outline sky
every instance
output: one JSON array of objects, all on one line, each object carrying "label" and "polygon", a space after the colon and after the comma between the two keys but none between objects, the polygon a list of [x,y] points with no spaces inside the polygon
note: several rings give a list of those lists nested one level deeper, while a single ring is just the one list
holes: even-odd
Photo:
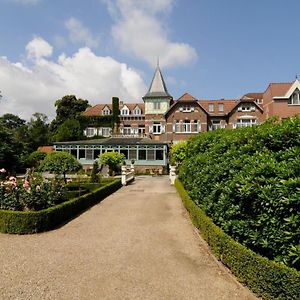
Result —
[{"label": "sky", "polygon": [[0,114],[12,113],[28,120],[34,112],[45,113],[51,120],[55,115],[55,101],[65,95],[73,94],[80,98],[87,99],[92,106],[98,103],[110,103],[113,96],[117,96],[125,102],[141,102],[151,82],[158,60],[170,94],[176,99],[186,92],[199,99],[231,99],[238,98],[249,92],[263,92],[270,82],[292,82],[300,71],[300,29],[299,22],[300,0],[294,0],[106,0],[0,0],[0,89],[2,97],[0,101]]}]

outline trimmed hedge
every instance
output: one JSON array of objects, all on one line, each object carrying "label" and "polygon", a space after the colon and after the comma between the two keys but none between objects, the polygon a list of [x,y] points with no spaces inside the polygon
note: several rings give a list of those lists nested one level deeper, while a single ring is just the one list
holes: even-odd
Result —
[{"label": "trimmed hedge", "polygon": [[122,186],[121,181],[117,179],[108,184],[80,197],[72,199],[52,207],[38,211],[30,211],[26,212],[14,211],[0,210],[0,232],[6,233],[27,234],[41,232],[49,230],[63,224],[69,220],[75,217],[80,213],[92,206],[98,203],[106,197],[116,191]]},{"label": "trimmed hedge", "polygon": [[175,184],[177,190],[180,195],[185,206],[189,213],[194,225],[198,228],[202,236],[208,243],[212,251],[219,260],[230,269],[237,278],[254,292],[265,299],[300,299],[300,272],[281,264],[277,263],[259,255],[251,250],[235,241],[218,227],[213,222],[203,211],[190,197],[179,180],[177,178]]}]

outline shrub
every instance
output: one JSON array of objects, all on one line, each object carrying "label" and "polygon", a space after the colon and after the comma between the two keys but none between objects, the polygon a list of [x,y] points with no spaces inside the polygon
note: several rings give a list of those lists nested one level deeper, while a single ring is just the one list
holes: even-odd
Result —
[{"label": "shrub", "polygon": [[300,179],[299,175],[300,165],[300,118],[294,117],[280,123],[276,120],[271,120],[262,125],[249,128],[244,128],[233,130],[221,130],[202,134],[188,141],[188,149],[187,156],[179,168],[179,177],[191,197],[205,212],[214,222],[233,238],[258,253],[297,269],[300,268],[299,250],[300,238],[300,219],[299,215],[300,193]]},{"label": "shrub", "polygon": [[209,244],[212,251],[219,260],[226,265],[241,282],[245,284],[254,292],[265,299],[299,299],[300,295],[300,273],[290,268],[261,256],[235,241],[216,225],[213,222],[195,202],[190,197],[178,179],[175,183],[176,188],[181,197],[184,204],[190,215],[194,225],[199,229],[202,236]]},{"label": "shrub", "polygon": [[100,187],[92,192],[77,198],[71,199],[67,201],[46,209],[38,211],[22,212],[16,211],[0,210],[0,232],[9,233],[26,234],[46,231],[54,228],[77,216],[80,213],[103,200],[107,196],[114,192],[122,186],[120,180],[116,178],[116,180],[109,182],[104,186]]},{"label": "shrub", "polygon": [[111,176],[112,174],[112,172],[117,170],[118,167],[125,161],[125,157],[124,154],[115,152],[108,152],[101,154],[99,158],[101,163],[104,165],[108,165],[110,173]]}]

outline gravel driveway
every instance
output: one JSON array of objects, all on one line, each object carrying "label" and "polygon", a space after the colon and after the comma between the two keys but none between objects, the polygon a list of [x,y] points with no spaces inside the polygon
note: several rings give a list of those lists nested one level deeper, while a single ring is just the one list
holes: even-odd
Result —
[{"label": "gravel driveway", "polygon": [[228,271],[213,258],[204,242],[196,233],[174,187],[169,186],[168,177],[138,177],[134,183],[121,189],[75,219],[58,229],[45,233],[24,236],[0,234],[0,299],[105,299],[225,299],[256,299],[247,289],[239,284]]}]

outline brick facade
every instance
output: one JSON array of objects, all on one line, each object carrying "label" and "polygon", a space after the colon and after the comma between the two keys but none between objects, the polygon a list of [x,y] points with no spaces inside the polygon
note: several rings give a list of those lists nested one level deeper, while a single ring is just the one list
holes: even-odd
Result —
[{"label": "brick facade", "polygon": [[[144,103],[126,104],[120,102],[120,121],[119,134],[124,136],[129,135],[145,135],[156,141],[170,143],[174,143],[188,138],[192,135],[221,128],[227,128],[232,129],[240,127],[257,125],[262,123],[267,119],[273,116],[277,116],[283,119],[300,113],[300,84],[298,80],[288,83],[271,83],[264,93],[248,93],[238,99],[202,100],[197,99],[188,93],[183,94],[180,98],[174,101],[168,92],[160,70],[158,65],[150,87],[147,93],[143,98]],[[83,114],[86,116],[106,115],[112,108],[112,104],[99,104],[86,110]],[[94,128],[94,132],[108,132],[99,128]],[[85,132],[93,132],[93,130],[87,131]]]}]

